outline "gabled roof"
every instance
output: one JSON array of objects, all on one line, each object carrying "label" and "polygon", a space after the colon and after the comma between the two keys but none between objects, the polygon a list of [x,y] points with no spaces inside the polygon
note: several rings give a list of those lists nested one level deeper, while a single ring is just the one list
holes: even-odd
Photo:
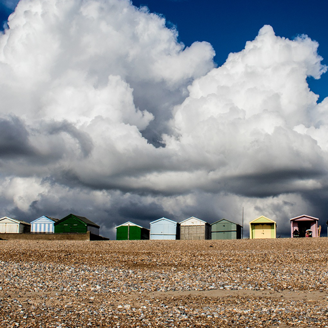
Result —
[{"label": "gabled roof", "polygon": [[20,220],[15,219],[8,217],[5,216],[5,217],[0,218],[0,221],[6,219],[13,221],[13,222],[27,225],[30,225],[30,223]]},{"label": "gabled roof", "polygon": [[31,224],[43,219],[50,220],[54,222],[56,222],[60,220],[58,219],[47,216],[42,216],[38,218],[32,221],[31,220]]},{"label": "gabled roof", "polygon": [[59,221],[59,219],[48,216],[44,216],[51,220],[55,222]]},{"label": "gabled roof", "polygon": [[21,224],[30,225],[30,223],[20,220],[18,220]]},{"label": "gabled roof", "polygon": [[18,220],[10,218],[10,217],[5,216],[1,218],[0,217],[0,221],[5,219],[14,220],[12,221],[18,222]]},{"label": "gabled roof", "polygon": [[234,224],[241,226],[240,224],[234,222],[223,218],[224,219],[221,219],[212,223],[211,225],[213,225],[221,221],[226,221],[231,223]]},{"label": "gabled roof", "polygon": [[192,216],[184,220],[179,222],[180,224],[189,220],[194,219],[200,221],[204,223],[208,223],[207,222],[196,217]]},{"label": "gabled roof", "polygon": [[276,225],[276,222],[264,216],[261,216],[257,218],[250,222],[250,224],[253,223],[275,223]]},{"label": "gabled roof", "polygon": [[317,220],[318,222],[319,218],[314,217],[304,214],[299,216],[289,219],[291,220],[289,221],[300,219],[304,217],[309,219],[312,220]]},{"label": "gabled roof", "polygon": [[164,217],[161,218],[151,222],[149,223],[152,224],[162,221],[166,221],[172,223],[177,224],[177,222]]},{"label": "gabled roof", "polygon": [[70,217],[71,216],[75,217],[83,222],[87,225],[92,226],[99,228],[100,228],[99,226],[90,220],[84,217],[73,214],[70,214],[68,215],[55,223],[56,225],[61,222]]},{"label": "gabled roof", "polygon": [[136,226],[140,228],[144,228],[142,226],[135,224],[130,221],[128,221],[120,225],[116,226],[116,228],[123,226]]}]

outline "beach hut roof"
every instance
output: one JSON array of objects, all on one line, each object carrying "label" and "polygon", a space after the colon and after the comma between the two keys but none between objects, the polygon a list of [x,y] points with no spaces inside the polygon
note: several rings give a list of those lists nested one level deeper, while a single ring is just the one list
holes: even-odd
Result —
[{"label": "beach hut roof", "polygon": [[120,225],[116,226],[116,228],[123,226],[136,226],[140,228],[144,228],[143,227],[134,223],[130,221],[128,221]]},{"label": "beach hut roof", "polygon": [[276,222],[264,216],[261,216],[251,221],[250,224],[253,223],[275,223],[276,225]]},{"label": "beach hut roof", "polygon": [[304,218],[302,217],[308,218],[312,220],[317,220],[318,222],[319,218],[314,217],[304,214],[299,216],[298,216],[290,219],[290,221],[298,220],[299,219]]},{"label": "beach hut roof", "polygon": [[182,223],[187,221],[193,219],[200,221],[204,223],[208,223],[207,222],[196,217],[192,216],[182,221],[179,222]]},{"label": "beach hut roof", "polygon": [[224,219],[221,219],[212,223],[211,225],[213,225],[219,222],[225,220],[223,221],[227,221],[233,224],[235,224],[241,226],[241,225],[237,223],[227,219],[223,218]]},{"label": "beach hut roof", "polygon": [[31,220],[31,224],[36,222],[40,220],[46,218],[44,219],[48,219],[54,222],[56,222],[60,220],[58,219],[47,216],[42,216],[38,218],[32,221]]},{"label": "beach hut roof", "polygon": [[48,216],[44,216],[47,218],[55,222],[59,221],[59,219]]},{"label": "beach hut roof", "polygon": [[154,221],[150,222],[150,224],[156,223],[162,221],[168,221],[172,223],[177,224],[177,222],[167,218],[163,217]]},{"label": "beach hut roof", "polygon": [[6,219],[10,220],[16,223],[22,223],[20,224],[30,225],[30,223],[20,220],[15,219],[8,217],[5,216],[5,217],[0,218],[0,221]]},{"label": "beach hut roof", "polygon": [[85,217],[80,216],[72,214],[74,215],[74,216],[78,218],[85,223],[90,226],[93,226],[99,228],[100,226],[90,220]]},{"label": "beach hut roof", "polygon": [[57,221],[56,224],[58,223],[59,224],[66,219],[72,216],[77,218],[83,222],[87,225],[89,226],[93,226],[97,228],[100,228],[99,225],[96,224],[90,220],[85,217],[79,216],[74,214],[70,214],[60,220]]}]

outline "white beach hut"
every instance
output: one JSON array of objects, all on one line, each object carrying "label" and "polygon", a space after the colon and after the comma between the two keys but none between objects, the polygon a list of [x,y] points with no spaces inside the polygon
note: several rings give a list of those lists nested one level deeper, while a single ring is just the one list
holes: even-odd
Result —
[{"label": "white beach hut", "polygon": [[30,224],[26,222],[10,218],[11,217],[3,217],[1,218],[0,219],[0,233],[17,233],[30,232]]}]

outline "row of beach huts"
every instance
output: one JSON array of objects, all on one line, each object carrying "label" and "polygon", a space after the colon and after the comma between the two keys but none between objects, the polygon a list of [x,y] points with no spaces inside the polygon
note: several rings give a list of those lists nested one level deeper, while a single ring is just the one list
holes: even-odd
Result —
[{"label": "row of beach huts", "polygon": [[[129,221],[116,227],[116,240],[144,240],[148,239],[155,240],[202,240],[211,239],[215,240],[230,239],[239,239],[243,238],[243,228],[241,225],[226,219],[219,220],[211,224],[195,217],[191,217],[185,220],[178,222],[163,217],[154,221],[150,222],[150,229],[145,228]],[[99,235],[99,225],[84,217],[73,214],[70,214],[61,219],[57,219],[47,216],[43,216],[29,223],[8,217],[4,217],[0,218],[0,233],[35,233],[39,234],[66,233],[85,233],[89,232],[94,235]],[[319,219],[308,215],[301,215],[290,219],[291,229],[291,237],[319,237],[321,229],[318,225]],[[260,216],[249,223],[249,238],[253,239],[276,238],[277,225],[276,222],[264,216]]]},{"label": "row of beach huts", "polygon": [[47,216],[42,216],[34,220],[30,223],[5,216],[5,217],[0,218],[0,233],[85,233],[89,232],[95,235],[99,235],[99,225],[84,217],[72,214],[70,214],[61,219],[58,219]]},{"label": "row of beach huts", "polygon": [[[210,239],[214,240],[235,239],[239,239],[243,238],[243,228],[241,225],[226,219],[222,219],[210,224],[202,220],[195,217],[191,217],[178,223],[178,222],[163,217],[157,220],[150,222],[150,230],[131,222],[127,222],[116,227],[116,240],[138,240],[142,239],[161,240],[203,240]],[[321,229],[318,225],[319,219],[308,215],[301,215],[290,219],[291,229],[291,238],[302,237],[319,237]],[[250,227],[249,231],[250,235],[249,238],[253,239],[276,238],[277,225],[276,222],[264,216],[260,216],[249,223]]]}]

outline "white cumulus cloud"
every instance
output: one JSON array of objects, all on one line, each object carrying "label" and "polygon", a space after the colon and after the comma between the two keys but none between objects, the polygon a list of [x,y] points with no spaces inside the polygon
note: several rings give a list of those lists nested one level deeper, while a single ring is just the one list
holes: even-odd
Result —
[{"label": "white cumulus cloud", "polygon": [[305,35],[292,40],[276,36],[271,26],[263,26],[253,41],[248,41],[242,51],[230,54],[223,66],[215,68],[213,47],[205,42],[195,42],[188,48],[177,41],[178,31],[166,27],[164,18],[151,13],[145,8],[136,8],[127,0],[87,0],[83,1],[43,0],[22,0],[8,20],[8,28],[0,37],[0,202],[4,214],[31,220],[41,215],[63,216],[69,212],[75,212],[96,221],[110,234],[114,225],[130,220],[144,225],[160,216],[167,216],[179,220],[194,215],[211,222],[223,217],[238,222],[243,205],[247,214],[246,223],[262,213],[282,223],[280,227],[287,228],[288,217],[317,209],[316,216],[324,212],[324,205],[318,206],[318,195],[325,195],[327,188],[327,134],[328,130],[327,99],[318,104],[318,97],[309,89],[306,79],[311,76],[317,79],[327,70],[317,52],[318,44]]}]

